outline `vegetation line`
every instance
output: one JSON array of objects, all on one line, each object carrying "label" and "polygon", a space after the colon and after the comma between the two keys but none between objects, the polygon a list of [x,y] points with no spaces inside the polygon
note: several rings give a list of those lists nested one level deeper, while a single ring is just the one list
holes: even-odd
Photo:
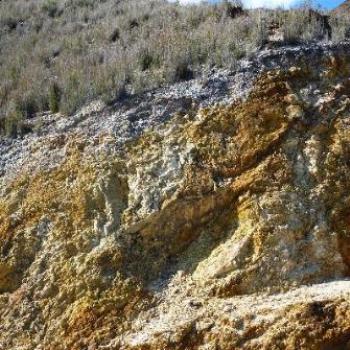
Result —
[{"label": "vegetation line", "polygon": [[341,41],[347,37],[349,20],[345,13],[332,13],[329,18],[305,6],[296,10],[245,10],[237,4],[227,1],[217,4],[205,4],[185,6],[163,0],[61,0],[1,0],[0,8],[0,134],[14,137],[23,135],[27,131],[26,120],[41,111],[59,112],[69,115],[85,104],[99,97],[107,103],[131,93],[136,93],[200,75],[204,68],[213,66],[233,68],[238,59],[249,55],[270,41],[292,44],[323,40]]}]

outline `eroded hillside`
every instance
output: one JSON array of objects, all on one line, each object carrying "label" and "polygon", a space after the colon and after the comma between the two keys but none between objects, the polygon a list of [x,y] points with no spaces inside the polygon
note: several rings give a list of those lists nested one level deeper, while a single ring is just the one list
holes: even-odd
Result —
[{"label": "eroded hillside", "polygon": [[0,348],[37,350],[90,349],[158,350],[163,349],[214,350],[253,349],[346,349],[350,339],[350,235],[349,231],[350,165],[350,44],[288,48],[262,51],[250,60],[242,60],[236,72],[214,70],[204,79],[189,81],[134,97],[111,107],[96,102],[68,119],[59,114],[38,116],[32,123],[41,123],[40,131],[30,133],[22,139],[1,139],[0,254]]}]

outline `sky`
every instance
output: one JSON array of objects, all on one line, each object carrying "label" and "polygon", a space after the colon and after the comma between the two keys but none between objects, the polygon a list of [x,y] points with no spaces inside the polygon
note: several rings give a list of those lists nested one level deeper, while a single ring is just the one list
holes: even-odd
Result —
[{"label": "sky", "polygon": [[[243,0],[244,5],[247,7],[273,7],[282,6],[286,8],[297,4],[301,0]],[[335,7],[342,3],[345,0],[317,0],[314,2],[320,5],[324,8],[326,8],[330,9]],[[181,3],[197,3],[201,2],[201,0],[180,0]]]}]

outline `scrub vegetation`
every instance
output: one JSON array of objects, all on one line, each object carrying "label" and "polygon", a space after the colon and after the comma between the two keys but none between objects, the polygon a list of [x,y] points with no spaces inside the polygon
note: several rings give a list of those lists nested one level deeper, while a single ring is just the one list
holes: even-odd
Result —
[{"label": "scrub vegetation", "polygon": [[[0,134],[10,136],[21,136],[27,131],[26,120],[41,112],[48,111],[70,115],[83,105],[97,98],[109,103],[126,96],[198,76],[207,67],[215,66],[233,69],[238,59],[250,55],[265,45],[274,30],[279,30],[286,44],[324,40],[330,40],[322,13],[311,10],[309,5],[293,11],[273,10],[244,10],[236,3],[225,1],[219,4],[204,4],[187,6],[160,0],[1,0],[0,8]],[[348,21],[344,14],[333,14],[327,22],[331,23],[333,40],[341,41],[348,35]]]}]

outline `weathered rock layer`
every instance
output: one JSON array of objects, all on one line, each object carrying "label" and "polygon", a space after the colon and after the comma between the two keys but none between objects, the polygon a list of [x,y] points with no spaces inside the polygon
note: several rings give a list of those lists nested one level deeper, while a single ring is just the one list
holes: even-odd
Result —
[{"label": "weathered rock layer", "polygon": [[0,211],[0,348],[5,349],[242,349],[345,349],[350,343],[350,225],[350,45],[344,44],[262,52],[250,61],[244,61],[237,72],[212,72],[206,79],[182,84],[109,107],[93,106],[68,120],[59,115],[37,117],[42,126],[41,134],[29,134],[22,140],[3,140],[0,145],[2,166]]}]

